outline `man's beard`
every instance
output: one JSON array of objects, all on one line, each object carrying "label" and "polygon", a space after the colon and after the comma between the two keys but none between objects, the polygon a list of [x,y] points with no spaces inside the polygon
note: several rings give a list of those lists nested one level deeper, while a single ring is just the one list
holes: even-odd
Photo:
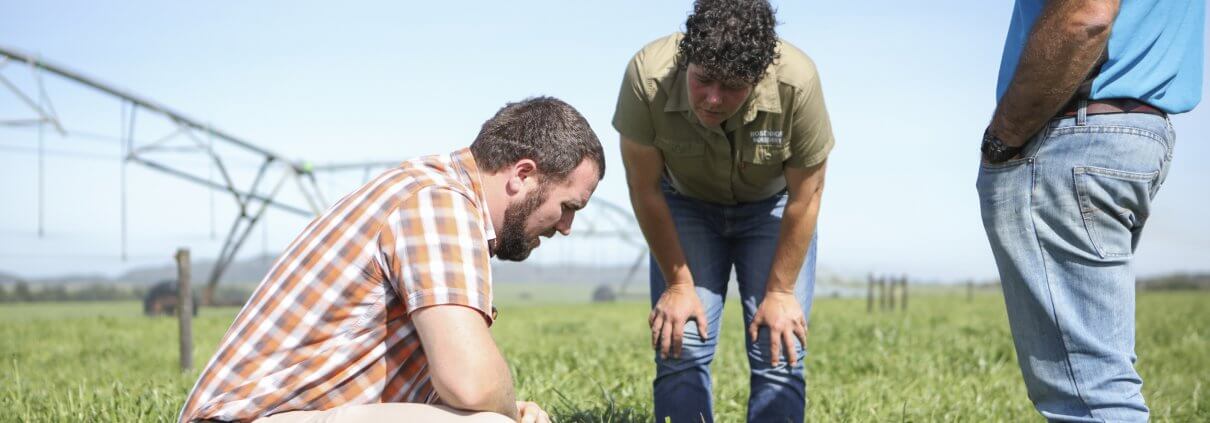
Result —
[{"label": "man's beard", "polygon": [[529,238],[525,231],[526,223],[533,212],[546,201],[549,193],[547,187],[541,185],[536,192],[528,196],[518,205],[508,207],[505,212],[502,230],[497,235],[495,253],[496,257],[502,260],[513,261],[521,261],[526,259],[534,248],[538,246],[539,242],[537,238]]}]

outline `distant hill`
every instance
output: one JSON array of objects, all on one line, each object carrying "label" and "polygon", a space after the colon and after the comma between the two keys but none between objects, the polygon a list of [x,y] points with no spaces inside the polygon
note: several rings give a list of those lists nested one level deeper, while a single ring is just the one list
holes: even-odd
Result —
[{"label": "distant hill", "polygon": [[[258,283],[268,271],[275,257],[261,256],[233,262],[224,273],[221,282],[243,283]],[[177,270],[175,265],[165,265],[136,268],[130,270],[117,277],[115,281],[129,282],[137,284],[151,284],[168,279],[177,279]],[[191,267],[192,278],[195,284],[206,283],[215,264],[214,260],[195,260]]]},{"label": "distant hill", "polygon": [[19,276],[3,272],[0,272],[0,284],[8,284],[15,283],[22,280]]}]

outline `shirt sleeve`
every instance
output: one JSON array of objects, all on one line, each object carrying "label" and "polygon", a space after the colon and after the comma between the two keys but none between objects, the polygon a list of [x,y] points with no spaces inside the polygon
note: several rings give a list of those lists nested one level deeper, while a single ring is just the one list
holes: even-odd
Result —
[{"label": "shirt sleeve", "polygon": [[621,135],[640,144],[652,145],[654,136],[654,130],[651,119],[649,96],[638,65],[643,60],[641,51],[628,63],[619,93],[612,124]]},{"label": "shirt sleeve", "polygon": [[489,325],[493,322],[490,259],[481,209],[468,195],[449,187],[425,187],[411,195],[392,212],[381,235],[380,243],[388,279],[407,307],[409,313],[424,307],[449,304],[465,306],[480,311]]},{"label": "shirt sleeve", "polygon": [[827,157],[834,145],[834,138],[828,113],[826,107],[819,77],[812,64],[811,72],[816,75],[804,88],[798,89],[795,96],[794,107],[791,117],[791,137],[790,141],[791,157],[785,164],[790,167],[807,168],[815,166],[823,162]]}]

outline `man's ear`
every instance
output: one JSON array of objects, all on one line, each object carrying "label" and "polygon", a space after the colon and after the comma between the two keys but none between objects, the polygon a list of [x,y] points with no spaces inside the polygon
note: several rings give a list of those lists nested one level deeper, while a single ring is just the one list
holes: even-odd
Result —
[{"label": "man's ear", "polygon": [[537,184],[537,167],[535,161],[528,159],[522,159],[512,165],[510,169],[512,176],[509,178],[507,187],[511,195],[512,194],[518,193],[526,190]]}]

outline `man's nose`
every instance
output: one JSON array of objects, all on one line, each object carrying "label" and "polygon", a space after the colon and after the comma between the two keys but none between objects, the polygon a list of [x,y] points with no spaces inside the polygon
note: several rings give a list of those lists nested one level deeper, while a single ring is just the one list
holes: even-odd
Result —
[{"label": "man's nose", "polygon": [[558,232],[565,236],[570,235],[573,221],[574,219],[574,213],[569,213],[557,223],[556,228]]}]

